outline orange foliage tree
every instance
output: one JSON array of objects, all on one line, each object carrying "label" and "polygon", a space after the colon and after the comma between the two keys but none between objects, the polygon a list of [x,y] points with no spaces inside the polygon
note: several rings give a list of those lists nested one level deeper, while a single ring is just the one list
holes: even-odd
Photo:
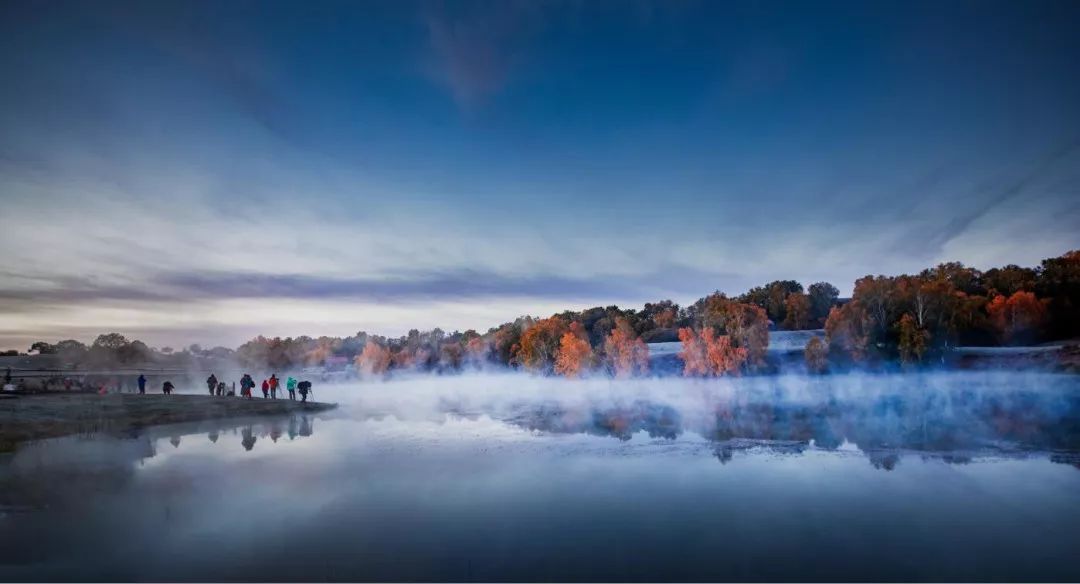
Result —
[{"label": "orange foliage tree", "polygon": [[915,317],[906,312],[901,318],[897,325],[899,339],[898,344],[899,355],[902,363],[910,363],[914,361],[921,361],[928,348],[930,337],[930,333],[920,326]]},{"label": "orange foliage tree", "polygon": [[807,328],[810,322],[812,314],[812,304],[809,296],[803,293],[790,293],[785,300],[786,316],[784,322],[784,327],[789,330],[803,330]]},{"label": "orange foliage tree", "polygon": [[373,341],[369,341],[364,347],[363,351],[355,359],[354,363],[357,369],[364,375],[380,375],[386,372],[389,368],[391,361],[391,356],[389,351],[377,342]]},{"label": "orange foliage tree", "polygon": [[621,378],[631,377],[636,374],[648,374],[649,362],[649,351],[647,345],[635,334],[627,319],[619,318],[615,327],[605,341],[604,350],[608,365],[616,377]]},{"label": "orange foliage tree", "polygon": [[537,371],[550,371],[560,347],[563,334],[567,331],[567,325],[562,319],[555,317],[539,320],[534,323],[522,333],[516,351],[516,357],[519,363],[527,368]]},{"label": "orange foliage tree", "polygon": [[730,335],[717,336],[713,328],[708,327],[699,332],[684,326],[678,333],[683,346],[680,356],[684,363],[684,376],[707,376],[738,375],[747,362],[750,353],[746,348],[734,346]]},{"label": "orange foliage tree", "polygon": [[808,371],[816,373],[824,372],[828,365],[828,347],[827,342],[820,337],[814,336],[807,344],[804,350],[804,357]]},{"label": "orange foliage tree", "polygon": [[844,351],[853,361],[861,361],[866,358],[874,322],[859,301],[851,301],[841,307],[833,307],[830,312],[825,324],[826,338],[829,347]]},{"label": "orange foliage tree", "polygon": [[700,334],[706,348],[706,357],[711,373],[718,376],[723,375],[739,375],[748,360],[749,350],[743,347],[737,347],[733,344],[731,336],[727,335],[717,336],[713,329],[706,329]]},{"label": "orange foliage tree", "polygon": [[1029,342],[1037,338],[1046,319],[1046,302],[1039,300],[1032,292],[1018,291],[1007,298],[1003,295],[995,296],[987,306],[987,311],[994,326],[1004,342],[1009,343]]},{"label": "orange foliage tree", "polygon": [[465,345],[466,357],[467,362],[472,364],[478,366],[488,361],[492,351],[491,344],[481,336],[476,336],[468,339]]},{"label": "orange foliage tree", "polygon": [[581,323],[575,321],[570,325],[570,329],[562,335],[554,369],[556,373],[572,378],[580,377],[592,364],[593,356],[592,350],[588,340],[587,333]]},{"label": "orange foliage tree", "polygon": [[682,344],[682,351],[678,354],[684,364],[683,375],[688,377],[695,376],[706,376],[710,371],[706,356],[706,346],[700,337],[692,328],[687,327],[683,327],[678,330],[678,336]]},{"label": "orange foliage tree", "polygon": [[768,317],[765,310],[759,306],[743,303],[731,302],[727,308],[723,329],[730,338],[734,347],[746,349],[746,362],[748,366],[757,367],[764,365],[767,353],[769,341]]}]

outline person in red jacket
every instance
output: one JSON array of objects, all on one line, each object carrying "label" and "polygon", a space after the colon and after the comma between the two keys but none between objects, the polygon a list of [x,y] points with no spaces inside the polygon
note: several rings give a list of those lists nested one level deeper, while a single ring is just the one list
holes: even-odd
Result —
[{"label": "person in red jacket", "polygon": [[261,386],[262,392],[265,400],[269,397],[269,390],[270,386],[268,380],[264,379]]},{"label": "person in red jacket", "polygon": [[276,376],[276,373],[271,375],[269,381],[270,395],[271,399],[277,399],[277,392],[279,385],[279,380]]}]

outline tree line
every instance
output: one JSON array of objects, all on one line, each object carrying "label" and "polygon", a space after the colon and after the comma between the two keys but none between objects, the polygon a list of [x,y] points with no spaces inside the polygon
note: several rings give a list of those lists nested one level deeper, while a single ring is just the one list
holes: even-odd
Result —
[{"label": "tree line", "polygon": [[198,368],[226,360],[248,369],[284,371],[305,366],[337,366],[355,369],[361,376],[376,377],[403,370],[442,372],[497,366],[575,377],[598,373],[627,377],[649,373],[649,342],[679,341],[683,375],[692,376],[737,375],[766,369],[770,330],[825,329],[825,336],[812,338],[804,351],[808,368],[821,372],[833,364],[897,359],[906,363],[924,362],[959,345],[987,346],[1031,343],[1076,337],[1080,328],[1080,252],[1073,251],[1029,269],[1013,265],[982,271],[955,262],[941,264],[914,275],[866,276],[856,281],[852,299],[841,299],[836,287],[824,281],[805,287],[793,280],[775,281],[730,298],[718,290],[685,307],[669,300],[645,304],[640,310],[610,306],[563,312],[544,318],[523,316],[485,331],[410,330],[406,335],[394,338],[360,332],[350,337],[256,337],[233,350],[221,346],[206,350],[196,345],[177,351],[170,348],[154,349],[116,333],[100,335],[89,347],[73,339],[54,344],[39,342],[30,347],[32,353],[59,355],[61,362],[83,366],[153,365]]},{"label": "tree line", "polygon": [[1050,341],[1074,339],[1080,334],[1080,251],[1071,251],[1059,257],[1043,260],[1036,269],[1010,265],[983,272],[956,262],[942,264],[913,275],[887,276],[866,276],[856,281],[851,301],[831,308],[825,323],[826,337],[807,346],[806,359],[813,370],[827,366],[827,360],[853,362],[893,359],[906,363],[916,363],[939,357],[958,345],[989,346],[1027,345]]}]

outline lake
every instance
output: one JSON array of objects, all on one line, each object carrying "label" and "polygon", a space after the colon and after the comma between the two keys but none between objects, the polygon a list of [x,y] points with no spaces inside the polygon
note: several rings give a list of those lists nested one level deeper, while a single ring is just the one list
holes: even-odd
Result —
[{"label": "lake", "polygon": [[386,383],[316,387],[317,398],[342,403],[331,414],[161,427],[138,435],[69,437],[30,444],[0,458],[0,578],[7,580],[681,580],[1080,580],[1080,378],[1061,375],[971,372],[819,377],[788,376],[694,381],[671,379],[567,381],[513,374],[402,378]]}]

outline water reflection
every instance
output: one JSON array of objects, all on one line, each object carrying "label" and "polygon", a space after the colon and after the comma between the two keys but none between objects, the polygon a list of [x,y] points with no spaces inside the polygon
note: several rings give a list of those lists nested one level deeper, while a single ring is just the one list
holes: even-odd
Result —
[{"label": "water reflection", "polygon": [[687,420],[671,405],[640,399],[627,404],[600,403],[570,408],[552,402],[536,405],[520,404],[506,419],[509,423],[535,431],[558,434],[575,433],[609,436],[625,441],[642,432],[653,438],[674,439],[689,431],[718,443],[716,456],[723,462],[730,460],[730,451],[754,447],[796,455],[812,445],[815,449],[834,450],[848,442],[867,454],[873,467],[893,471],[905,450],[936,454],[947,463],[969,462],[973,454],[1024,456],[1032,452],[1080,452],[1080,399],[1077,394],[1023,392],[986,394],[973,391],[959,391],[946,396],[939,393],[906,396],[884,395],[872,399],[840,401],[768,402],[738,396],[716,400],[709,409],[710,415]]},{"label": "water reflection", "polygon": [[257,427],[272,436],[281,434],[281,426],[286,423],[305,429],[302,437],[312,436],[314,424],[307,414],[293,414],[288,420],[276,419],[241,424],[225,421],[186,424],[128,432],[121,436],[70,436],[21,445],[14,455],[0,457],[0,517],[5,512],[46,507],[52,505],[78,502],[79,494],[87,491],[122,489],[132,480],[136,469],[159,454],[155,446],[159,439],[166,440],[175,450],[181,450],[182,436],[206,434],[210,444],[217,444],[221,433],[230,432],[241,437],[240,443],[245,452],[255,447]]},{"label": "water reflection", "polygon": [[256,442],[256,437],[254,436],[252,427],[249,425],[242,430],[242,439],[241,443],[245,450],[250,451],[252,450]]},{"label": "water reflection", "polygon": [[[1032,454],[1036,445],[1067,443],[1072,409],[1043,400],[1005,399],[1007,412],[994,410],[986,399],[966,402],[972,410],[933,411],[884,398],[847,403],[821,399],[768,407],[748,398],[713,400],[703,416],[663,400],[516,404],[512,412],[477,409],[460,416],[448,405],[439,417],[411,420],[356,411],[341,417],[296,417],[167,427],[126,437],[68,438],[29,445],[1,462],[0,580],[248,581],[301,580],[477,581],[776,580],[1076,580],[1080,567],[1072,560],[1078,540],[1080,475],[1075,451],[1057,450]],[[919,449],[939,435],[952,435],[953,450]],[[964,431],[934,428],[942,422],[977,425]]]}]

